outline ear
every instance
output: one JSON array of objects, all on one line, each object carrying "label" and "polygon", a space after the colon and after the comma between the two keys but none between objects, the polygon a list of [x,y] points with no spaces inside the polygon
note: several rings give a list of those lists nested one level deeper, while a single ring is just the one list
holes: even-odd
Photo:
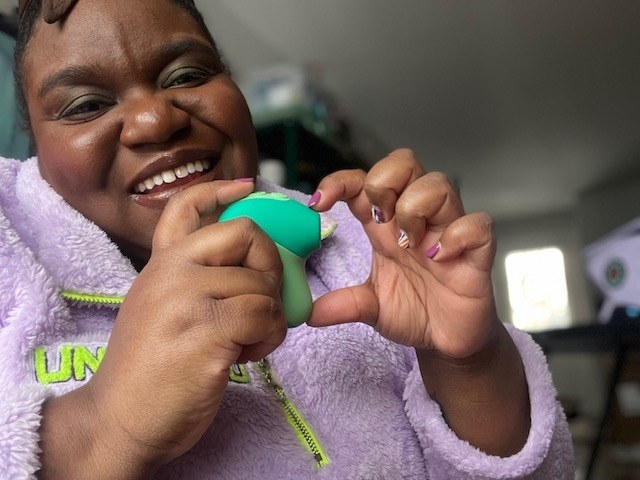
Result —
[{"label": "ear", "polygon": [[56,22],[63,18],[68,12],[77,0],[43,0],[42,5],[42,14],[45,21],[46,22],[51,24]]}]

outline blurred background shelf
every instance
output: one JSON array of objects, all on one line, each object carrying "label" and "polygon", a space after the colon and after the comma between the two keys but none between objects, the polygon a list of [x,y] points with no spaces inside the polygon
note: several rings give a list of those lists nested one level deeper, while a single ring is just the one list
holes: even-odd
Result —
[{"label": "blurred background shelf", "polygon": [[366,170],[368,166],[350,146],[348,140],[330,132],[312,117],[305,109],[292,108],[256,117],[254,116],[259,153],[262,159],[278,159],[283,161],[286,167],[286,178],[284,186],[312,193],[321,178],[332,172],[340,169],[361,168]]},{"label": "blurred background shelf", "polygon": [[579,404],[572,397],[560,398],[568,418],[574,443],[577,467],[576,480],[640,480],[640,413],[625,411],[621,388],[629,385],[636,386],[640,380],[640,320],[636,318],[619,318],[604,324],[596,324],[531,333],[533,337],[550,359],[555,355],[566,353],[578,353],[603,356],[604,370],[607,374],[607,389],[601,411],[596,418],[581,413]]}]

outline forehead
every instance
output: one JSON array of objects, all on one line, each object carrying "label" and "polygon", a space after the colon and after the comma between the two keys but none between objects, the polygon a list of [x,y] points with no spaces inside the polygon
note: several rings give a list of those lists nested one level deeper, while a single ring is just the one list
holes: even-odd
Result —
[{"label": "forehead", "polygon": [[64,21],[49,25],[40,20],[37,24],[27,50],[24,61],[25,72],[29,78],[29,71],[39,77],[68,65],[88,63],[108,64],[109,60],[117,61],[126,57],[132,59],[143,57],[164,43],[186,38],[196,38],[209,43],[199,26],[190,14],[169,0],[79,0]]}]

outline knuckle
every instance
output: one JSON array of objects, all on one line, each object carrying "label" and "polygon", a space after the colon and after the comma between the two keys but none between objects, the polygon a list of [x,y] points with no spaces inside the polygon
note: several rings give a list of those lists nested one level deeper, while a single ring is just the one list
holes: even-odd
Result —
[{"label": "knuckle", "polygon": [[340,183],[344,181],[349,178],[356,177],[363,177],[367,174],[363,169],[357,168],[359,169],[344,169],[335,171],[328,174],[322,181],[329,182],[335,182]]},{"label": "knuckle", "polygon": [[363,187],[363,189],[368,198],[375,201],[379,203],[386,201],[391,201],[396,199],[396,195],[395,191],[391,187],[386,185],[378,178],[369,178]]},{"label": "knuckle", "polygon": [[409,148],[403,147],[402,148],[398,148],[392,151],[388,156],[388,158],[398,159],[411,160],[415,160],[415,154],[413,150]]},{"label": "knuckle", "polygon": [[269,316],[271,321],[280,322],[284,317],[284,313],[282,303],[279,298],[271,296],[269,298],[270,302],[269,309]]},{"label": "knuckle", "polygon": [[425,204],[425,198],[421,193],[413,190],[404,193],[395,206],[398,221],[402,223],[416,217],[425,217],[425,209],[429,206]]},{"label": "knuckle", "polygon": [[488,213],[484,212],[478,212],[478,220],[482,229],[487,237],[493,237],[494,233],[494,222],[492,217]]},{"label": "knuckle", "polygon": [[236,226],[243,242],[248,245],[252,244],[256,244],[260,245],[260,240],[267,235],[265,233],[262,229],[255,221],[248,217],[240,217],[236,219],[235,218]]},{"label": "knuckle", "polygon": [[429,181],[440,188],[446,192],[456,190],[453,184],[449,178],[446,174],[440,171],[433,171],[426,174],[425,177],[427,177]]},{"label": "knuckle", "polygon": [[434,171],[425,175],[426,181],[430,184],[430,188],[434,189],[441,197],[457,203],[461,202],[458,186],[456,186],[446,174],[440,171]]},{"label": "knuckle", "polygon": [[259,227],[257,225],[251,218],[247,217],[239,217],[235,219],[235,221],[241,231],[245,231],[253,233],[253,232],[257,231]]}]

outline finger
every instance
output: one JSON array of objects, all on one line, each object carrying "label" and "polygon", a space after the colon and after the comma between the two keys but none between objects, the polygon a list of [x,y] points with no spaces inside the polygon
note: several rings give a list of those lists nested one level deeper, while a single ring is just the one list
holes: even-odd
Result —
[{"label": "finger", "polygon": [[286,335],[287,329],[285,328],[277,332],[275,332],[266,339],[260,342],[250,345],[243,346],[242,350],[237,360],[238,363],[256,362],[262,360],[271,353],[283,342]]},{"label": "finger", "polygon": [[477,212],[462,217],[453,222],[443,232],[437,244],[438,248],[432,259],[437,262],[446,262],[464,254],[466,260],[481,270],[490,271],[496,249],[492,218],[484,212]]},{"label": "finger", "polygon": [[214,181],[200,184],[190,187],[172,196],[164,209],[154,233],[152,249],[164,248],[177,242],[202,227],[202,218],[215,214],[221,207],[250,194],[254,186],[253,182]]},{"label": "finger", "polygon": [[193,328],[189,330],[193,335],[193,342],[203,346],[203,354],[210,360],[215,359],[220,356],[234,362],[257,361],[270,353],[281,344],[287,334],[287,324],[283,314],[279,298],[253,293],[248,293],[237,296],[209,303],[210,311],[204,315],[206,321],[202,322],[199,328]]},{"label": "finger", "polygon": [[368,174],[360,170],[344,170],[332,173],[321,181],[312,199],[312,207],[319,211],[326,211],[338,200],[345,200],[354,214],[364,225],[372,220],[383,224],[394,216],[394,205],[399,195],[407,185],[422,175],[424,171],[410,149],[398,149],[374,165]]},{"label": "finger", "polygon": [[406,187],[395,205],[395,217],[398,228],[405,232],[409,240],[409,246],[421,246],[428,232],[437,233],[427,237],[426,241],[432,244],[442,231],[453,222],[464,215],[464,208],[458,190],[442,172],[431,172],[422,176]]},{"label": "finger", "polygon": [[319,298],[314,302],[312,311],[307,324],[313,327],[321,327],[346,323],[361,322],[373,325],[378,317],[378,301],[375,293],[369,285],[365,284],[361,285],[339,289],[328,293]]},{"label": "finger", "polygon": [[261,228],[249,218],[242,217],[220,223],[211,224],[201,228],[189,236],[180,247],[180,254],[186,256],[191,263],[207,266],[244,266],[260,272],[271,272],[277,275],[278,281],[281,277],[282,264],[276,245]]},{"label": "finger", "polygon": [[312,197],[312,208],[318,211],[325,211],[329,209],[338,201],[346,201],[353,214],[362,224],[371,221],[371,207],[363,191],[366,175],[366,171],[353,169],[355,170],[342,170],[331,173],[322,179],[319,184],[316,191]]},{"label": "finger", "polygon": [[268,296],[279,299],[280,297],[280,276],[272,271],[260,271],[250,268],[239,266],[219,266],[214,268],[206,267],[199,267],[193,270],[190,274],[190,281],[195,285],[207,285],[206,293],[213,299],[220,299],[229,298],[242,295],[250,292],[255,294]]},{"label": "finger", "polygon": [[365,192],[372,207],[373,219],[379,223],[386,223],[394,217],[396,208],[396,203],[407,187],[424,174],[424,170],[419,163],[410,149],[398,149],[393,152],[373,166],[368,173],[364,187]]},{"label": "finger", "polygon": [[287,326],[280,300],[272,296],[253,293],[248,293],[212,303],[212,310],[211,322],[216,322],[216,319],[221,317],[221,309],[233,314],[223,315],[227,320],[212,326],[224,336],[240,346],[253,345],[271,338],[271,342],[276,343],[287,330]]}]

